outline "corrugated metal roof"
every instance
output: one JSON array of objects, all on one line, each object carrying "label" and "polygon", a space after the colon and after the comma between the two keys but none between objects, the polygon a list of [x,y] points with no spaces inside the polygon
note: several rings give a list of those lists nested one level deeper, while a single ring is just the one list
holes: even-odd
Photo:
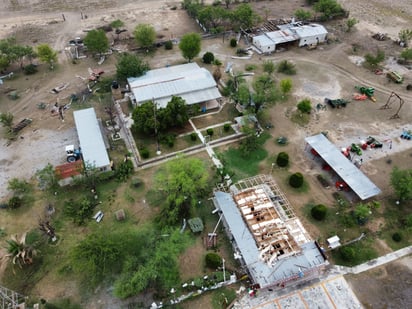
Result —
[{"label": "corrugated metal roof", "polygon": [[96,116],[94,108],[85,109],[72,112],[73,113],[78,135],[83,158],[85,164],[90,164],[97,168],[106,167],[110,165],[110,161],[107,152]]},{"label": "corrugated metal roof", "polygon": [[138,103],[142,103],[153,99],[158,103],[159,107],[166,107],[172,96],[179,96],[183,98],[188,105],[194,104],[219,98],[221,97],[215,81],[211,73],[204,68],[200,68],[195,62],[186,64],[162,68],[149,71],[143,76],[136,78],[128,78],[130,88]]},{"label": "corrugated metal roof", "polygon": [[246,266],[255,283],[259,284],[261,288],[272,285],[280,280],[287,280],[296,277],[302,272],[306,272],[315,267],[322,265],[325,261],[316,245],[313,241],[301,245],[301,253],[278,260],[273,268],[259,258],[260,252],[257,247],[253,236],[244,221],[242,215],[232,197],[230,193],[216,191],[214,201],[216,205],[222,212],[225,221],[229,228],[230,232],[234,239]]},{"label": "corrugated metal roof", "polygon": [[334,145],[322,134],[317,135],[305,138],[305,140],[325,161],[358,196],[362,200],[364,200],[377,195],[381,193],[381,190],[360,170],[342,154],[338,148]]},{"label": "corrugated metal roof", "polygon": [[291,28],[292,30],[296,32],[299,37],[302,38],[314,36],[319,35],[324,35],[328,33],[324,26],[317,24],[312,24],[308,25],[305,25],[297,27]]}]

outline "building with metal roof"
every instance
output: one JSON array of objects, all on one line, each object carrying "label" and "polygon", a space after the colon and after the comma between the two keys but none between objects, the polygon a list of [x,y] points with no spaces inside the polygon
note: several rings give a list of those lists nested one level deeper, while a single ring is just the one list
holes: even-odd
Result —
[{"label": "building with metal roof", "polygon": [[89,165],[93,166],[101,171],[110,170],[111,166],[107,151],[94,108],[89,108],[85,109],[79,110],[73,112],[74,120],[75,122],[83,159],[86,166]]},{"label": "building with metal roof", "polygon": [[228,235],[232,242],[235,252],[235,257],[238,257],[242,265],[247,271],[252,281],[261,288],[277,286],[283,286],[291,281],[305,280],[319,274],[323,267],[327,262],[325,256],[316,242],[312,241],[300,221],[295,215],[289,203],[274,181],[272,177],[265,175],[258,175],[238,182],[230,187],[230,192],[216,191],[214,195],[214,204],[221,213]]},{"label": "building with metal roof", "polygon": [[322,43],[326,41],[328,32],[325,27],[319,24],[303,24],[299,22],[294,22],[276,26],[279,30],[264,33],[253,37],[251,43],[264,53],[269,53],[274,52],[279,45],[297,41],[299,47]]},{"label": "building with metal roof", "polygon": [[127,79],[136,104],[141,104],[148,101],[154,100],[158,107],[166,108],[168,101],[169,103],[174,95],[185,99],[187,105],[189,105],[211,101],[222,98],[212,74],[207,69],[199,67],[196,63],[188,63],[186,64],[172,66],[151,70],[141,77],[131,77]]},{"label": "building with metal roof", "polygon": [[361,200],[365,200],[381,193],[381,191],[363,172],[344,156],[338,148],[330,142],[324,134],[319,134],[305,138],[306,143],[324,160]]}]

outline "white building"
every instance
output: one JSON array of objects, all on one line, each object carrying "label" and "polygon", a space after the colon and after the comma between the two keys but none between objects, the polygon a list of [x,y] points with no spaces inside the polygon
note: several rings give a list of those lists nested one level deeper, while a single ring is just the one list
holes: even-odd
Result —
[{"label": "white building", "polygon": [[134,77],[128,78],[128,82],[130,89],[134,96],[135,104],[141,104],[145,102],[153,100],[159,108],[167,107],[167,103],[171,101],[172,96],[178,96],[185,100],[187,105],[191,105],[201,103],[203,104],[202,108],[208,109],[213,108],[218,106],[217,99],[222,98],[212,74],[207,69],[199,67],[196,63],[186,63],[188,64],[177,65],[148,71],[145,75],[136,78]]},{"label": "white building", "polygon": [[111,165],[106,148],[94,108],[85,109],[72,112],[74,117],[79,140],[79,141],[84,163],[91,166],[102,171],[111,170]]},{"label": "white building", "polygon": [[322,25],[316,24],[303,25],[302,23],[297,22],[277,26],[279,30],[270,32],[266,32],[260,35],[254,36],[251,43],[264,53],[272,53],[283,44],[288,44],[292,42],[298,42],[298,46],[301,47],[315,44],[326,43],[328,31]]}]

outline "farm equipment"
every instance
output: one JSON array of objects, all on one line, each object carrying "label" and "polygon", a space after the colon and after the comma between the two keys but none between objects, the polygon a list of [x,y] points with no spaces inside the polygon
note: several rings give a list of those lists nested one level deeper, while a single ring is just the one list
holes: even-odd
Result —
[{"label": "farm equipment", "polygon": [[410,140],[412,139],[412,131],[408,130],[410,131],[403,131],[403,133],[399,136],[403,139]]},{"label": "farm equipment", "polygon": [[372,136],[368,136],[367,141],[366,139],[366,144],[371,148],[382,148],[383,146],[384,145],[373,137]]},{"label": "farm equipment", "polygon": [[75,150],[74,145],[69,145],[64,149],[66,150],[67,162],[72,163],[80,159],[81,157],[81,149],[76,149]]},{"label": "farm equipment", "polygon": [[355,86],[356,89],[359,90],[360,93],[365,95],[371,100],[374,102],[376,102],[376,98],[374,97],[374,93],[375,89],[373,87]]},{"label": "farm equipment", "polygon": [[335,184],[336,189],[338,189],[339,191],[346,190],[344,191],[349,191],[349,186],[343,181],[336,181]]},{"label": "farm equipment", "polygon": [[32,122],[32,119],[28,118],[25,118],[22,120],[17,124],[12,127],[12,131],[13,133],[17,133],[18,132],[24,128]]},{"label": "farm equipment", "polygon": [[398,73],[394,71],[389,71],[391,72],[388,72],[386,76],[387,76],[388,79],[394,81],[394,82],[399,84],[403,82],[403,77]]},{"label": "farm equipment", "polygon": [[333,108],[337,108],[346,107],[347,103],[349,103],[349,101],[342,99],[333,99],[325,98],[324,102],[326,103],[324,104],[328,104]]},{"label": "farm equipment", "polygon": [[359,156],[363,155],[362,154],[362,150],[360,146],[354,143],[352,143],[350,147],[350,151],[355,153]]}]

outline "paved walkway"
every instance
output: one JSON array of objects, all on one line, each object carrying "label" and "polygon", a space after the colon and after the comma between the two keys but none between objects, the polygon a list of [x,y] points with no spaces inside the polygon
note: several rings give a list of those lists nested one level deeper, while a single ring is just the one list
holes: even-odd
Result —
[{"label": "paved walkway", "polygon": [[331,268],[331,273],[344,274],[358,274],[371,269],[385,264],[396,260],[402,257],[412,254],[412,245],[393,252],[391,252],[385,255],[369,261],[365,263],[352,267],[348,267],[336,265]]}]

